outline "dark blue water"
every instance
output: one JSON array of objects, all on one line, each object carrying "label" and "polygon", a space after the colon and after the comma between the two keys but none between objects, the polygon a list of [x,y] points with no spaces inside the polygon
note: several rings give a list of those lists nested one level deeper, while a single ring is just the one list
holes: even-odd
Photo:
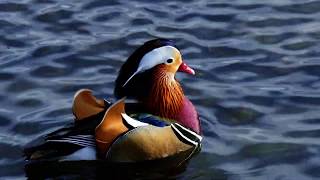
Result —
[{"label": "dark blue water", "polygon": [[[173,38],[181,49],[184,58],[197,72],[197,76],[178,75],[187,95],[195,104],[200,114],[204,138],[203,148],[200,154],[193,158],[187,167],[169,178],[186,179],[320,179],[320,23],[320,1],[304,0],[280,0],[260,1],[248,0],[211,2],[203,0],[173,1],[128,1],[116,0],[110,1],[96,0],[88,1],[70,0],[66,1],[48,0],[1,0],[0,5],[0,175],[1,179],[24,179],[26,175],[24,169],[25,164],[22,154],[23,148],[31,141],[72,122],[71,106],[73,94],[80,88],[89,88],[95,91],[96,95],[114,99],[112,94],[117,70],[135,48],[144,42],[155,37]],[[84,173],[73,169],[73,177],[77,178],[77,172],[84,178],[89,168]],[[162,174],[157,174],[153,178],[166,177]]]}]

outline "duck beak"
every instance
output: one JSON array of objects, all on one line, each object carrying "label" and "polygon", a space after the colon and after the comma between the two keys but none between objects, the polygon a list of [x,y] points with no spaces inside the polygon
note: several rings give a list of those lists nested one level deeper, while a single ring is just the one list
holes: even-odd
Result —
[{"label": "duck beak", "polygon": [[182,62],[178,69],[179,72],[184,72],[190,74],[195,75],[195,71],[184,62]]}]

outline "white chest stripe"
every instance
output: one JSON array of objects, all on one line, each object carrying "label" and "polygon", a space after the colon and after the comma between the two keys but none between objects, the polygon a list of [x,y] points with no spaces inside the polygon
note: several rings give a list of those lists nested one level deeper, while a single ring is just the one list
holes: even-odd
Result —
[{"label": "white chest stripe", "polygon": [[[194,132],[188,129],[177,123],[172,123],[174,124],[171,124],[172,129],[177,133],[185,140],[190,143],[196,146],[202,141],[202,137]],[[123,118],[126,122],[127,123],[134,128],[136,128],[142,126],[147,126],[151,124],[141,122],[132,118],[126,114],[125,113],[121,113],[121,114]]]},{"label": "white chest stripe", "polygon": [[135,128],[141,126],[145,126],[149,125],[149,124],[138,121],[132,118],[126,114],[125,113],[121,113],[122,116],[127,123],[131,126]]},{"label": "white chest stripe", "polygon": [[[184,127],[177,123],[172,123],[174,124],[171,124],[172,129],[182,137],[183,139],[192,144],[195,146],[198,146],[202,139],[202,137],[190,130]],[[187,133],[192,136],[196,139],[198,140],[196,141],[191,139],[184,134],[185,133]],[[177,128],[181,128],[184,132],[184,133],[180,130]],[[177,126],[179,127],[176,127]]]},{"label": "white chest stripe", "polygon": [[192,131],[177,123],[173,124],[177,126],[178,126],[189,133],[196,137],[198,140],[199,138],[200,143],[202,141],[202,137],[196,133]]}]

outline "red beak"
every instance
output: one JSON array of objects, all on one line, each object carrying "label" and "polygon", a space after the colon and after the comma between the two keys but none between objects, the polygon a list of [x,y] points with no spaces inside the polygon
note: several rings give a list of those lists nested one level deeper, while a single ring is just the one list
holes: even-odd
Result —
[{"label": "red beak", "polygon": [[184,62],[182,62],[178,69],[179,72],[184,72],[190,74],[195,75],[195,71],[191,68]]}]

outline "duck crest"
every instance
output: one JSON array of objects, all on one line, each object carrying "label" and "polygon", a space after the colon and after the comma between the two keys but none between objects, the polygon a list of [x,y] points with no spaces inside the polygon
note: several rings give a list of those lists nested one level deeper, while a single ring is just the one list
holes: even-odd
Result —
[{"label": "duck crest", "polygon": [[153,83],[148,96],[145,102],[148,109],[155,115],[171,120],[176,120],[178,115],[182,108],[183,104],[184,94],[179,82],[175,80],[173,73],[165,73],[164,69],[164,65],[159,65],[159,67],[155,69],[152,75],[152,79]]}]

